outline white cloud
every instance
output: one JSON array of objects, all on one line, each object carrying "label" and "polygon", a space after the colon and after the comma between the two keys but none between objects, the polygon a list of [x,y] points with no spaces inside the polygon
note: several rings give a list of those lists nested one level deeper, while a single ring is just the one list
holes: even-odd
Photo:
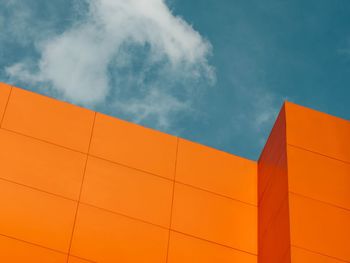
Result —
[{"label": "white cloud", "polygon": [[164,93],[158,89],[151,89],[149,93],[144,98],[140,99],[134,99],[116,106],[120,107],[125,112],[133,117],[133,122],[140,122],[143,120],[153,121],[156,119],[160,128],[165,129],[171,126],[168,116],[183,110],[190,111],[191,109],[190,105],[186,102],[180,101],[166,93]]},{"label": "white cloud", "polygon": [[[44,83],[61,94],[63,98],[75,103],[86,105],[93,105],[104,102],[113,89],[115,94],[122,93],[127,89],[137,92],[141,90],[143,95],[136,98],[129,96],[128,100],[117,98],[119,105],[127,105],[123,108],[127,114],[133,114],[138,121],[151,116],[157,116],[157,121],[162,127],[169,124],[167,119],[171,113],[185,109],[191,98],[183,96],[181,100],[173,94],[180,85],[171,84],[180,80],[169,81],[169,76],[183,79],[181,87],[187,86],[185,82],[192,83],[202,79],[209,81],[215,80],[215,74],[207,59],[211,52],[211,44],[180,17],[173,15],[163,0],[89,0],[89,13],[82,21],[78,21],[70,28],[61,34],[36,43],[41,56],[39,60],[34,62],[38,70],[33,72],[33,63],[22,61],[5,69],[10,78],[39,85]],[[135,69],[134,61],[144,64],[141,68]],[[152,72],[153,79],[146,82],[148,72]],[[190,87],[186,87],[182,92],[187,93]],[[121,86],[128,82],[131,86]],[[138,55],[143,54],[142,60]],[[118,71],[121,67],[125,71]],[[162,73],[169,74],[163,77]]]},{"label": "white cloud", "polygon": [[344,55],[347,57],[350,57],[350,36],[347,40],[345,45],[341,48],[340,48],[337,50],[339,54]]},{"label": "white cloud", "polygon": [[13,76],[18,76],[22,81],[30,83],[34,83],[42,81],[42,78],[38,75],[34,74],[28,70],[30,63],[31,62],[21,62],[15,64],[10,67],[6,68],[6,71],[8,75]]},{"label": "white cloud", "polygon": [[266,94],[259,94],[255,100],[255,110],[253,111],[254,115],[253,120],[253,125],[257,130],[262,127],[267,125],[270,126],[276,118],[279,108],[282,105],[276,105],[276,99],[273,95],[269,93],[264,93]]},{"label": "white cloud", "polygon": [[[54,13],[50,14],[50,19],[38,17],[37,9],[38,5],[44,5],[37,0],[0,0],[0,45],[4,42],[14,43],[21,48],[30,46],[33,44],[33,40],[39,41],[46,38],[50,35],[54,34],[55,29],[54,26],[58,19],[59,15]],[[52,4],[57,4],[56,2],[52,2]],[[52,5],[54,9],[57,6]]]}]

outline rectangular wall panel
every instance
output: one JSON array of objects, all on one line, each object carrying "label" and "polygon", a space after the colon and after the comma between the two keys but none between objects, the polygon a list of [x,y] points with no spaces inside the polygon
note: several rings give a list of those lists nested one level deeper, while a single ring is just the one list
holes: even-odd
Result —
[{"label": "rectangular wall panel", "polygon": [[67,253],[69,249],[70,239],[73,227],[74,218],[76,209],[76,202],[38,191],[29,188],[4,181],[0,179],[0,191],[1,195],[0,202],[0,234],[12,237],[46,247]]},{"label": "rectangular wall panel", "polygon": [[89,110],[49,98],[27,91],[13,87],[3,122],[2,127],[11,130],[30,136],[76,150],[83,152],[87,152],[91,134],[95,113]]},{"label": "rectangular wall panel", "polygon": [[287,143],[296,146],[337,159],[350,163],[350,142],[349,138],[350,134],[350,122],[333,116],[310,109],[291,103],[286,103],[287,125]]},{"label": "rectangular wall panel", "polygon": [[350,261],[350,252],[349,248],[350,240],[350,211],[332,206],[319,201],[293,194],[290,194],[290,208],[291,240],[292,245],[304,248],[309,250],[345,261]]},{"label": "rectangular wall panel", "polygon": [[257,228],[257,207],[234,200],[223,197],[187,186],[176,183],[174,193],[174,199],[172,225],[172,229],[201,238],[254,254],[257,254],[257,242],[256,238]]},{"label": "rectangular wall panel", "polygon": [[0,178],[22,184],[71,199],[78,200],[81,185],[87,156],[84,154],[80,153],[48,143],[1,129],[0,132]]},{"label": "rectangular wall panel", "polygon": [[350,163],[348,163],[331,158],[327,156],[315,153],[291,146],[288,146],[288,166],[289,188],[290,191],[340,207],[350,210]]},{"label": "rectangular wall panel", "polygon": [[168,263],[211,263],[215,262],[226,263],[240,262],[241,263],[257,263],[257,256],[249,253],[237,250],[223,246],[203,240],[175,232],[172,231],[170,237],[169,253],[168,258]]},{"label": "rectangular wall panel", "polygon": [[174,182],[160,177],[123,166],[93,157],[89,157],[84,180],[84,185],[82,191],[81,202],[87,203],[92,205],[119,213],[165,227],[169,229],[173,189]]},{"label": "rectangular wall panel", "polygon": [[61,253],[35,245],[14,239],[3,236],[0,235],[0,261],[5,263],[34,263],[38,262],[53,263],[66,263],[67,259],[67,254]]},{"label": "rectangular wall panel", "polygon": [[255,205],[257,205],[257,164],[255,162],[201,145],[181,139],[180,138],[179,143],[176,174],[176,181],[191,185],[245,202]]},{"label": "rectangular wall panel", "polygon": [[170,179],[174,179],[175,164],[177,144],[177,138],[173,136],[156,131],[134,124],[120,120],[98,113],[96,117],[90,152],[92,155],[148,172]]},{"label": "rectangular wall panel", "polygon": [[165,263],[166,259],[168,239],[168,230],[149,224],[105,211],[85,205],[80,204],[72,243],[71,254],[97,262],[110,263],[120,262],[127,263],[144,262],[161,263]]}]

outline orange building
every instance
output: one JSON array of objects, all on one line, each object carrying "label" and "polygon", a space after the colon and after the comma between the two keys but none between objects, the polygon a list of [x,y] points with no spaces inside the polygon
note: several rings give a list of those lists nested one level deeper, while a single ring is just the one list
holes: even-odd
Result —
[{"label": "orange building", "polygon": [[332,263],[350,262],[350,122],[287,102],[284,105],[259,160],[255,162],[153,130],[4,84],[0,85],[0,262],[73,263],[95,262],[104,263],[261,263],[309,262]]}]

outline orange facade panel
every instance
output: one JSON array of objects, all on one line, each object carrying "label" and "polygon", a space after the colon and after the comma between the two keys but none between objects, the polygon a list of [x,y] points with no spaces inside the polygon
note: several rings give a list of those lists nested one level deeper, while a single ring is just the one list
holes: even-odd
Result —
[{"label": "orange facade panel", "polygon": [[189,236],[176,232],[171,231],[170,237],[168,263],[191,263],[195,262],[208,263],[218,262],[223,263],[241,262],[248,263],[257,263],[257,256],[243,251],[241,251],[217,244],[201,239]]},{"label": "orange facade panel", "polygon": [[28,186],[40,190],[75,200],[78,200],[81,185],[83,177],[86,160],[86,155],[61,147],[52,144],[37,140],[9,131],[0,129],[0,158],[1,162],[0,169],[0,179],[4,179],[16,183]]},{"label": "orange facade panel", "polygon": [[350,211],[327,204],[305,197],[294,194],[289,195],[290,204],[291,244],[314,252],[348,262],[350,261],[350,252],[349,248],[350,234]]},{"label": "orange facade panel", "polygon": [[350,142],[349,138],[350,134],[350,122],[339,118],[310,109],[291,103],[286,103],[286,115],[288,124],[287,127],[287,143],[311,151],[337,159],[350,163]]},{"label": "orange facade panel", "polygon": [[0,235],[0,243],[1,253],[0,257],[2,262],[10,263],[29,262],[34,262],[57,263],[66,263],[67,259],[67,255],[64,253],[62,253],[49,249],[36,245],[18,240],[8,237]]},{"label": "orange facade panel", "polygon": [[173,182],[169,180],[147,173],[100,159],[93,157],[89,157],[84,178],[84,184],[82,189],[81,202],[105,209],[117,213],[158,225],[169,228],[173,190]]},{"label": "orange facade panel", "polygon": [[256,162],[245,159],[198,144],[181,139],[179,141],[176,174],[176,181],[219,194],[234,199],[254,205],[257,205],[257,166]]},{"label": "orange facade panel", "polygon": [[58,145],[82,152],[87,152],[91,134],[95,113],[89,110],[75,106],[39,95],[17,88],[12,88],[11,95],[6,109],[6,113],[3,120],[2,128],[6,129]]},{"label": "orange facade panel", "polygon": [[257,207],[234,200],[216,195],[209,192],[192,188],[188,186],[175,183],[174,195],[173,214],[171,229],[181,232],[233,248],[238,249],[253,254],[257,253],[256,229],[257,225]]},{"label": "orange facade panel", "polygon": [[67,260],[64,262],[71,263],[96,263],[93,261],[84,259],[72,256],[69,256],[68,258],[68,262]]},{"label": "orange facade panel", "polygon": [[317,154],[292,146],[288,146],[287,150],[288,158],[288,167],[289,191],[295,193],[340,207],[346,209],[350,210],[350,163],[343,162],[323,155]]},{"label": "orange facade panel", "polygon": [[327,256],[317,253],[313,252],[300,248],[299,248],[292,246],[291,251],[291,258],[292,262],[309,263],[309,262],[326,263],[343,263],[347,261],[345,261],[339,260],[332,257]]},{"label": "orange facade panel", "polygon": [[170,179],[174,179],[176,153],[177,147],[177,138],[173,136],[156,131],[133,124],[98,113],[96,116],[91,144],[90,154],[102,158],[160,176]]},{"label": "orange facade panel", "polygon": [[71,251],[72,254],[80,257],[89,259],[93,261],[110,263],[115,262],[149,262],[160,263],[165,262],[167,253],[168,235],[168,230],[130,218],[97,208],[81,204],[80,203],[72,242]]},{"label": "orange facade panel", "polygon": [[67,260],[64,262],[71,263],[94,263],[96,262],[92,261],[76,257],[72,256],[69,256],[68,258],[68,262]]},{"label": "orange facade panel", "polygon": [[280,113],[259,160],[255,162],[147,128],[4,84],[0,84],[0,262],[90,263],[122,263],[194,263],[225,262],[255,263],[350,262],[350,167],[349,122],[287,102]]},{"label": "orange facade panel", "polygon": [[73,229],[74,219],[77,203],[73,201],[53,195],[38,191],[13,183],[2,180],[0,180],[0,191],[1,195],[0,204],[1,209],[0,226],[0,234],[21,240],[59,251],[67,253],[69,249],[71,233]]},{"label": "orange facade panel", "polygon": [[6,84],[2,83],[0,83],[0,124],[1,126],[2,122],[6,106],[7,106],[8,100],[12,87]]}]

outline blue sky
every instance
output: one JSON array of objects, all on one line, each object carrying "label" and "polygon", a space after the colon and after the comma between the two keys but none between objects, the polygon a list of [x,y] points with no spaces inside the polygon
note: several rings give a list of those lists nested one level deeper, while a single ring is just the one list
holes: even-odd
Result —
[{"label": "blue sky", "polygon": [[346,0],[329,1],[323,0],[267,0],[263,1],[253,0],[94,0],[0,0],[0,80],[63,100],[128,120],[251,159],[257,159],[284,99],[347,119],[350,115],[350,2]]}]

